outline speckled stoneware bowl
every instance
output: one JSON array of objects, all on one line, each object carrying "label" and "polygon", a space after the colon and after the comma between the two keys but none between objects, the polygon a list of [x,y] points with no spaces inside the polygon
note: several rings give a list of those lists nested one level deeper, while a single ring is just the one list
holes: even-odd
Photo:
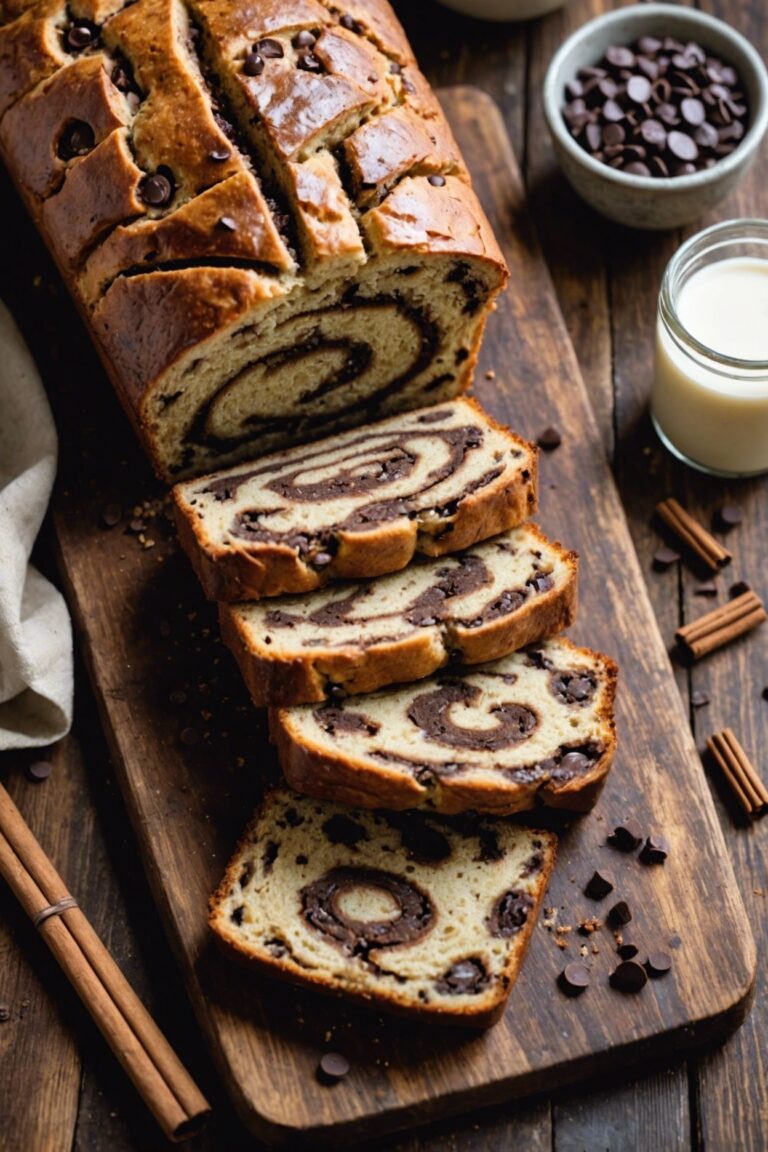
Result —
[{"label": "speckled stoneware bowl", "polygon": [[[595,209],[611,219],[636,228],[660,230],[688,224],[709,210],[733,189],[752,163],[768,126],[768,73],[758,53],[746,39],[727,24],[697,10],[669,4],[650,3],[612,11],[584,25],[566,40],[550,62],[543,93],[545,115],[561,168],[576,191]],[[594,65],[610,45],[629,45],[643,35],[670,36],[684,41],[692,40],[736,68],[746,92],[749,108],[749,128],[735,150],[710,168],[687,176],[660,178],[630,175],[592,158],[570,134],[562,117],[566,85],[582,67]]]}]

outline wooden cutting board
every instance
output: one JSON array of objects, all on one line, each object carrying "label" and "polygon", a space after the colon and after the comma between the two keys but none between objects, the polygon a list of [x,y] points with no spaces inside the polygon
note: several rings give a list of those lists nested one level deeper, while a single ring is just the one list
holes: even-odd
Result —
[{"label": "wooden cutting board", "polygon": [[[546,904],[558,908],[559,922],[569,925],[605,909],[582,895],[584,883],[599,864],[616,873],[617,893],[632,906],[636,941],[645,949],[664,948],[674,955],[674,971],[636,996],[621,995],[607,985],[615,955],[607,928],[588,939],[571,932],[564,952],[546,927],[539,925],[503,1022],[483,1036],[420,1028],[257,978],[216,953],[206,928],[206,904],[264,783],[277,774],[262,715],[251,708],[230,657],[219,643],[214,608],[205,603],[184,557],[177,552],[161,489],[151,476],[92,356],[83,353],[72,323],[56,332],[62,369],[54,400],[62,433],[63,460],[54,515],[62,570],[146,869],[198,1016],[235,1104],[255,1134],[273,1142],[302,1136],[313,1146],[341,1143],[636,1063],[724,1036],[741,1022],[748,1008],[755,967],[753,943],[692,738],[549,277],[526,213],[524,190],[498,112],[488,97],[471,88],[445,91],[443,100],[511,267],[511,285],[489,324],[476,390],[493,415],[531,438],[550,424],[563,431],[563,447],[543,458],[541,524],[582,555],[581,610],[574,638],[614,654],[622,668],[618,715],[621,750],[598,808],[562,831],[559,860]],[[665,867],[649,867],[606,846],[607,830],[628,813],[672,840],[672,853]],[[557,973],[585,945],[594,969],[591,989],[578,1000],[567,1000],[556,987]],[[314,1074],[319,1055],[332,1048],[350,1056],[351,1074],[333,1090],[319,1086]],[[111,528],[102,521],[115,519],[109,505],[120,505],[124,518]]]}]

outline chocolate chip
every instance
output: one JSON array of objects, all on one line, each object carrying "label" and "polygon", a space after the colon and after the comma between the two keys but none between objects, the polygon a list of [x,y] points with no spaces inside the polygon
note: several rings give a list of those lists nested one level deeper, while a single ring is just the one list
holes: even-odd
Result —
[{"label": "chocolate chip", "polygon": [[333,845],[343,845],[349,848],[356,848],[360,842],[368,839],[368,834],[364,827],[349,817],[341,814],[335,814],[323,823],[322,830],[329,842]]},{"label": "chocolate chip", "polygon": [[316,42],[316,38],[314,34],[308,30],[302,30],[293,38],[293,45],[298,49],[308,49],[313,48]]},{"label": "chocolate chip", "polygon": [[584,890],[584,894],[593,899],[600,900],[606,897],[614,888],[613,878],[606,873],[596,870],[588,882]]},{"label": "chocolate chip", "polygon": [[647,838],[639,858],[645,863],[652,864],[664,864],[670,852],[670,845],[668,840],[662,835],[652,835]]},{"label": "chocolate chip", "polygon": [[364,31],[363,26],[350,15],[342,15],[339,22],[340,22],[341,26],[350,31],[360,34]]},{"label": "chocolate chip", "polygon": [[213,150],[209,153],[209,159],[214,162],[219,163],[226,162],[232,155],[231,150],[227,149],[219,149]]},{"label": "chocolate chip", "polygon": [[628,48],[621,46],[611,46],[606,50],[605,55],[607,62],[617,69],[630,69],[634,67],[636,58],[633,52]]},{"label": "chocolate chip", "polygon": [[311,73],[319,73],[323,71],[323,65],[319,58],[310,51],[306,51],[299,54],[296,62],[298,68]]},{"label": "chocolate chip", "polygon": [[729,591],[729,595],[732,599],[738,597],[750,591],[751,591],[751,585],[745,581],[739,581],[730,586]]},{"label": "chocolate chip", "polygon": [[694,595],[701,597],[713,597],[717,595],[717,587],[714,581],[708,581],[699,585],[694,591]]},{"label": "chocolate chip", "polygon": [[319,568],[325,567],[331,563],[333,559],[332,555],[324,550],[313,555],[311,563],[314,567]]},{"label": "chocolate chip", "polygon": [[680,131],[676,130],[671,130],[667,137],[667,148],[672,155],[677,159],[686,162],[692,162],[696,160],[699,154],[698,147],[695,142],[691,137]]},{"label": "chocolate chip", "polygon": [[562,438],[560,433],[555,427],[549,426],[538,435],[536,443],[543,451],[552,451],[558,448],[562,442]]},{"label": "chocolate chip", "polygon": [[237,223],[231,216],[222,216],[218,222],[218,226],[224,230],[231,232],[235,232],[237,229]]},{"label": "chocolate chip", "polygon": [[246,55],[243,64],[243,72],[250,77],[256,77],[262,74],[265,67],[265,63],[263,57],[259,54],[255,52],[251,52]]},{"label": "chocolate chip", "polygon": [[638,955],[639,951],[638,947],[630,941],[623,941],[617,948],[617,954],[624,960],[632,960]]},{"label": "chocolate chip", "polygon": [[763,700],[768,701],[768,686],[764,687],[761,695]]},{"label": "chocolate chip", "polygon": [[663,547],[656,552],[653,557],[653,566],[656,571],[666,571],[680,560],[680,554],[671,548],[667,547]]},{"label": "chocolate chip", "polygon": [[489,976],[481,959],[474,957],[455,962],[437,982],[437,990],[443,994],[477,994],[486,987],[489,981]]},{"label": "chocolate chip", "polygon": [[558,768],[559,774],[567,778],[584,772],[590,766],[590,759],[582,752],[572,751],[565,754],[560,761]]},{"label": "chocolate chip", "polygon": [[172,179],[162,172],[158,171],[154,174],[145,177],[140,184],[139,192],[143,200],[148,204],[155,207],[159,207],[169,203],[172,198],[174,190]]},{"label": "chocolate chip", "polygon": [[561,989],[567,996],[574,997],[581,995],[588,988],[590,981],[590,971],[585,965],[573,962],[567,965],[559,975],[558,982]]},{"label": "chocolate chip", "polygon": [[86,23],[79,23],[71,26],[67,31],[65,36],[66,46],[75,51],[80,51],[92,45],[97,38],[97,31]]},{"label": "chocolate chip", "polygon": [[27,775],[29,779],[35,782],[41,782],[47,779],[51,774],[53,770],[53,766],[51,762],[42,760],[30,763],[27,767]]},{"label": "chocolate chip", "polygon": [[648,166],[644,163],[640,161],[634,161],[623,166],[623,171],[633,175],[642,176],[650,176],[651,172]]},{"label": "chocolate chip", "polygon": [[57,152],[60,159],[67,160],[86,154],[95,147],[95,136],[92,127],[83,121],[73,120],[65,128],[59,140]]},{"label": "chocolate chip", "polygon": [[181,730],[179,738],[182,744],[186,746],[192,746],[198,743],[200,738],[198,731],[192,727],[186,727]]},{"label": "chocolate chip", "polygon": [[442,187],[446,185],[446,180],[444,176],[440,174],[433,174],[428,177],[428,182],[433,186],[438,187]]},{"label": "chocolate chip", "polygon": [[743,517],[742,512],[739,506],[734,504],[726,504],[717,510],[716,519],[716,526],[721,530],[729,529],[741,524]]},{"label": "chocolate chip", "polygon": [[101,524],[106,528],[113,528],[119,523],[122,517],[122,509],[120,505],[116,503],[110,503],[103,508],[100,517]]},{"label": "chocolate chip", "polygon": [[706,116],[706,110],[702,101],[694,97],[689,97],[682,100],[680,106],[680,112],[684,121],[691,126],[698,128],[704,124]]},{"label": "chocolate chip", "polygon": [[647,983],[648,977],[644,968],[635,960],[624,960],[611,974],[609,980],[612,987],[622,992],[633,993],[639,992]]},{"label": "chocolate chip", "polygon": [[632,102],[642,105],[646,103],[649,99],[651,95],[651,84],[646,76],[634,75],[627,82],[626,89],[627,95]]},{"label": "chocolate chip", "polygon": [[698,709],[707,705],[710,703],[710,698],[707,693],[702,690],[694,690],[691,695],[691,704],[694,709]]},{"label": "chocolate chip", "polygon": [[350,1072],[350,1064],[347,1058],[340,1053],[330,1052],[324,1054],[319,1061],[316,1074],[319,1081],[327,1085],[332,1085],[341,1081]]},{"label": "chocolate chip", "polygon": [[641,827],[638,821],[630,817],[617,826],[608,838],[609,843],[614,847],[623,852],[631,852],[638,848],[642,842],[643,834]]},{"label": "chocolate chip", "polygon": [[632,919],[632,914],[627,901],[620,901],[611,907],[608,913],[608,921],[615,926],[623,926],[629,923]]},{"label": "chocolate chip", "polygon": [[672,960],[668,953],[661,951],[656,951],[651,953],[645,963],[645,968],[649,976],[653,978],[659,978],[665,975],[671,970],[672,964]]},{"label": "chocolate chip", "polygon": [[262,59],[278,59],[284,57],[284,50],[283,46],[278,40],[272,39],[263,39],[253,46],[253,51],[262,57]]}]

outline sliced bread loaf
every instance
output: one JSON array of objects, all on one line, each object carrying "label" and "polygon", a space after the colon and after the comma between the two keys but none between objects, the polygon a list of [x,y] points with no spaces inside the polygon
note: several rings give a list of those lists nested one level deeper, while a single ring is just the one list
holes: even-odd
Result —
[{"label": "sliced bread loaf", "polygon": [[520,969],[555,858],[555,836],[503,822],[464,819],[447,821],[416,814],[357,813],[336,805],[309,800],[279,788],[268,796],[245,835],[211,904],[210,925],[222,943],[238,956],[271,974],[327,992],[341,993],[379,1007],[451,1023],[485,1027],[497,1021]]},{"label": "sliced bread loaf", "polygon": [[524,646],[557,634],[572,623],[576,608],[577,556],[548,540],[535,525],[527,523],[458,554],[415,562],[404,570],[372,581],[332,585],[308,594],[220,607],[222,634],[237,659],[253,700],[259,706],[320,702],[328,697],[370,692],[388,684],[423,678],[451,661],[473,664],[496,659]]},{"label": "sliced bread loaf", "polygon": [[400,809],[426,806],[446,814],[473,810],[498,814],[513,813],[539,804],[582,811],[592,807],[611,765],[616,743],[613,709],[618,668],[610,659],[559,637],[489,664],[343,701],[278,709],[272,713],[272,732],[287,781],[298,791],[364,807]]},{"label": "sliced bread loaf", "polygon": [[263,458],[259,461],[176,486],[174,494],[180,537],[209,598],[228,602],[317,589],[333,578],[371,577],[402,569],[417,551],[431,556],[457,551],[525,521],[536,509],[536,448],[495,423],[473,400],[458,399]]}]

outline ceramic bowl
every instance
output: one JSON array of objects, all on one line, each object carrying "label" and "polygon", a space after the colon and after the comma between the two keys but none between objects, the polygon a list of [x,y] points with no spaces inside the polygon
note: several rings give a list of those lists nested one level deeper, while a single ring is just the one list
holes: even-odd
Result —
[{"label": "ceramic bowl", "polygon": [[519,21],[541,16],[563,6],[567,0],[440,0],[445,6],[468,16],[490,21]]},{"label": "ceramic bowl", "polygon": [[[670,4],[649,3],[616,10],[590,21],[568,38],[554,56],[546,74],[543,96],[545,116],[561,169],[578,194],[600,213],[620,223],[642,229],[663,230],[688,224],[708,211],[733,189],[753,162],[768,125],[768,74],[760,56],[746,39],[727,24],[697,10]],[[687,176],[660,178],[629,175],[592,158],[570,134],[562,117],[566,85],[582,67],[594,65],[610,45],[629,45],[642,35],[671,36],[684,42],[692,40],[737,69],[745,91],[750,111],[749,128],[735,150],[711,167]]]}]

